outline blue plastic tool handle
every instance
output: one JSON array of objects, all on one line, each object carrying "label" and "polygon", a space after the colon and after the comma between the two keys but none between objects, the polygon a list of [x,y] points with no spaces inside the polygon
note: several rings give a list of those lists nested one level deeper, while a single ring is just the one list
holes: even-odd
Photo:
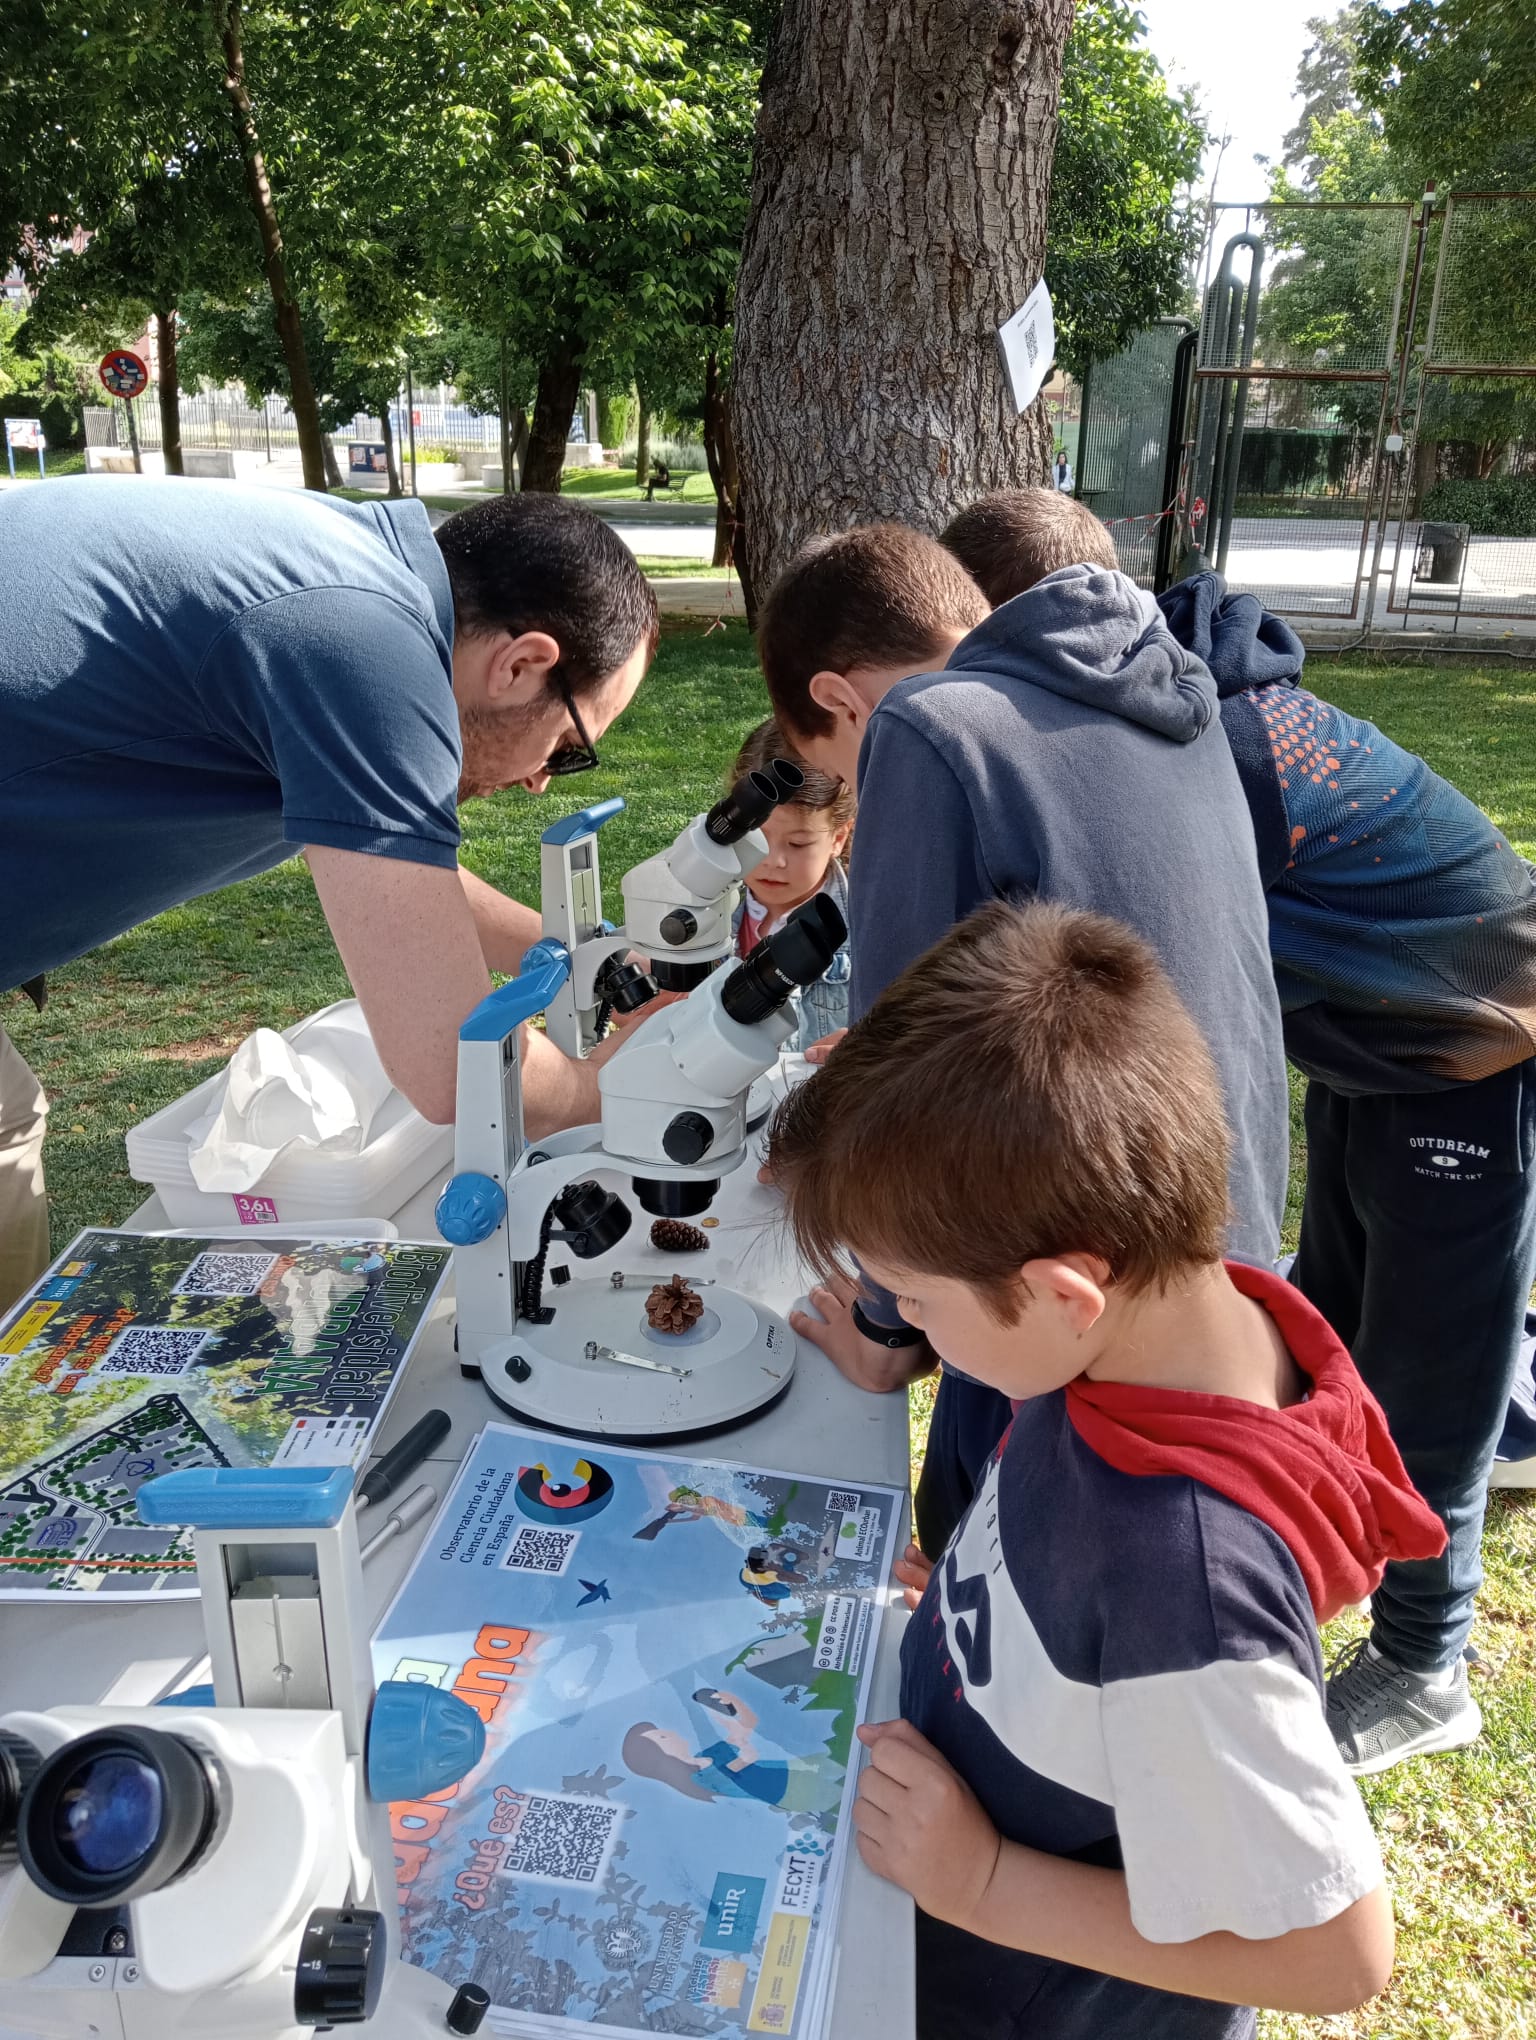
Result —
[{"label": "blue plastic tool handle", "polygon": [[624,799],[616,796],[566,817],[555,823],[542,834],[541,841],[545,845],[566,846],[594,833],[605,823],[623,810],[625,806]]},{"label": "blue plastic tool handle", "polygon": [[331,1527],[340,1520],[353,1489],[353,1474],[349,1468],[291,1466],[262,1468],[189,1468],[162,1475],[141,1485],[136,1496],[140,1521],[151,1527],[170,1527],[254,1529]]},{"label": "blue plastic tool handle", "polygon": [[560,990],[570,971],[569,955],[558,942],[537,943],[523,958],[525,966],[536,956],[538,961],[488,996],[467,1016],[459,1031],[460,1042],[501,1041],[518,1026],[543,1010]]}]

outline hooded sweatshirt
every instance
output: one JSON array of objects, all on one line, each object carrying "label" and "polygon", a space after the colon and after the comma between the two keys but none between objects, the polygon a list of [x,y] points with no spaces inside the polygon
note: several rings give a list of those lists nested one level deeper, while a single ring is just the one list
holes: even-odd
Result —
[{"label": "hooded sweatshirt", "polygon": [[1257,840],[1287,1052],[1301,1070],[1345,1095],[1431,1092],[1494,1075],[1536,1052],[1536,876],[1490,820],[1458,790],[1372,725],[1316,697],[1300,685],[1305,650],[1294,632],[1250,595],[1231,595],[1219,575],[1207,571],[1165,592],[1158,603],[1178,641],[1209,666]]},{"label": "hooded sweatshirt", "polygon": [[1251,819],[1219,719],[1212,676],[1145,607],[1136,586],[1120,574],[1077,565],[1059,571],[997,610],[958,646],[944,671],[911,677],[889,690],[871,717],[859,759],[859,825],[851,875],[852,1016],[856,1021],[900,972],[978,906],[995,898],[1043,899],[1108,915],[1132,928],[1153,946],[1210,1047],[1221,1079],[1233,1135],[1231,1252],[1267,1266],[1275,1255],[1288,1166],[1288,1103],[1280,1027]]},{"label": "hooded sweatshirt", "polygon": [[1279,1274],[1230,1263],[1232,1283],[1268,1311],[1310,1388],[1304,1401],[1276,1411],[1230,1397],[1080,1379],[1066,1388],[1067,1414],[1080,1437],[1110,1466],[1131,1475],[1184,1474],[1236,1502],[1275,1531],[1295,1558],[1319,1624],[1367,1597],[1378,1586],[1388,1561],[1427,1559],[1443,1553],[1447,1537],[1442,1523],[1411,1485],[1380,1408],[1341,1342],[1318,1311]]}]

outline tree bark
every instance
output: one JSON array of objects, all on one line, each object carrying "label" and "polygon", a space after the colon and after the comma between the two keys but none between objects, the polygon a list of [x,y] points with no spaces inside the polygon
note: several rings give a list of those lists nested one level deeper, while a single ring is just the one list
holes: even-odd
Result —
[{"label": "tree bark", "polygon": [[242,0],[226,0],[222,20],[222,38],[225,66],[223,89],[229,98],[250,198],[260,234],[264,268],[273,302],[275,325],[289,380],[290,401],[296,423],[305,488],[326,491],[322,432],[315,389],[307,360],[299,309],[288,279],[284,246],[251,101],[245,82],[242,40]]},{"label": "tree bark", "polygon": [[1043,402],[1014,413],[994,334],[1041,277],[1062,56],[1073,0],[849,0],[837,7],[785,0],[763,80],[754,159],[752,202],[737,293],[733,394],[741,464],[749,571],[761,591],[809,536],[877,518],[897,518],[932,532],[987,489],[1047,483],[1052,440]]},{"label": "tree bark", "polygon": [[[717,567],[734,564],[740,574],[745,563],[740,495],[740,476],[729,394],[720,375],[717,353],[712,349],[705,363],[702,431],[707,467],[718,498],[713,563]],[[750,587],[747,575],[743,575],[744,596]]]},{"label": "tree bark", "polygon": [[333,442],[328,432],[322,436],[322,450],[325,474],[328,488],[334,489],[342,486],[342,478]]},{"label": "tree bark", "polygon": [[521,487],[524,492],[559,493],[573,414],[580,394],[583,350],[565,342],[554,343],[540,364],[536,398],[522,470]]},{"label": "tree bark", "polygon": [[637,444],[635,466],[636,487],[644,488],[649,477],[651,433],[651,412],[649,404],[643,392],[638,392],[637,397]]},{"label": "tree bark", "polygon": [[158,370],[158,396],[164,473],[179,476],[184,473],[179,413],[179,371],[176,309],[174,305],[156,310]]},{"label": "tree bark", "polygon": [[404,493],[401,484],[391,414],[392,393],[384,392],[380,398],[381,434],[386,454],[387,494],[390,499],[399,499]]},{"label": "tree bark", "polygon": [[[529,418],[526,409],[518,406],[513,413],[510,446],[512,466],[508,469],[509,477],[514,473],[520,478],[526,458],[529,444]],[[511,483],[509,478],[508,490],[510,494]]]}]

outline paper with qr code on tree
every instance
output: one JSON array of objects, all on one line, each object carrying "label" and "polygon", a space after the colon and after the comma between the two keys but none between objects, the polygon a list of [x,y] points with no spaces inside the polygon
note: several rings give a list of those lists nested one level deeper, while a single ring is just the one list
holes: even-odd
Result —
[{"label": "paper with qr code on tree", "polygon": [[526,2036],[765,2034],[821,2040],[832,1985],[840,1886],[851,1843],[857,1744],[902,1517],[900,1492],[488,1425],[476,1442],[373,1643],[376,1677],[423,1681],[457,1693],[487,1725],[484,1761],[454,1788],[391,1809],[404,1956],[452,1985],[476,1981],[491,1995],[490,2031]]},{"label": "paper with qr code on tree", "polygon": [[140,1524],[135,1497],[143,1482],[187,1466],[356,1463],[363,1459],[449,1267],[450,1251],[439,1245],[267,1235],[202,1239],[102,1229],[83,1232],[0,1323],[0,1601],[98,1593],[116,1601],[196,1594],[190,1533]]}]

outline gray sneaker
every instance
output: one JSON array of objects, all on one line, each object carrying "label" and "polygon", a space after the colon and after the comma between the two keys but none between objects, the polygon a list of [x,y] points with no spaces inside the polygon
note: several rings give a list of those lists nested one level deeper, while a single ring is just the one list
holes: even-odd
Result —
[{"label": "gray sneaker", "polygon": [[1475,1740],[1482,1728],[1482,1713],[1469,1691],[1466,1659],[1458,1660],[1451,1683],[1443,1688],[1427,1685],[1424,1676],[1408,1671],[1389,1658],[1372,1656],[1363,1637],[1345,1648],[1330,1664],[1325,1693],[1328,1725],[1348,1771],[1354,1776],[1375,1775],[1415,1755],[1457,1749]]}]

